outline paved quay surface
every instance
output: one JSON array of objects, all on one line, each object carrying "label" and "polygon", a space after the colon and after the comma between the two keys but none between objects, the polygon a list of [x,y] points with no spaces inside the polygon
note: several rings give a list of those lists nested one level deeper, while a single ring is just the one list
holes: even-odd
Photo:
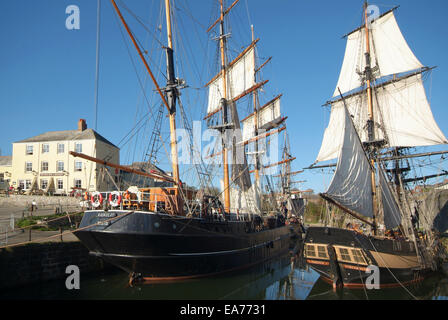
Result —
[{"label": "paved quay surface", "polygon": [[[80,208],[78,199],[71,197],[27,196],[29,195],[10,195],[8,198],[4,196],[0,197],[0,246],[22,243],[30,240],[30,233],[29,229],[13,231],[12,224],[20,218],[29,216],[31,214],[30,209],[32,201],[35,201],[38,209],[32,213],[36,216],[46,216],[53,215],[57,209],[69,213],[78,212]],[[61,241],[60,231],[47,231],[31,230],[31,240],[34,242],[57,242]],[[62,236],[62,241],[78,241],[77,237],[65,230]]]}]

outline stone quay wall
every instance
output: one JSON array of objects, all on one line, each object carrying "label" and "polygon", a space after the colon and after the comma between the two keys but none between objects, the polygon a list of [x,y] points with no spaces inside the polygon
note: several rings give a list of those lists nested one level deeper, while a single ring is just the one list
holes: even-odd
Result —
[{"label": "stone quay wall", "polygon": [[0,197],[0,207],[8,207],[25,208],[29,208],[34,200],[39,208],[60,206],[65,207],[76,207],[80,208],[80,199],[74,197],[58,196],[50,196],[28,195],[11,195],[7,197],[5,196]]},{"label": "stone quay wall", "polygon": [[81,242],[55,242],[51,243],[36,243],[19,246],[0,249],[0,290],[40,283],[51,280],[59,279],[63,280],[70,275],[65,273],[68,265],[78,265],[81,275],[95,271],[99,271],[112,266],[104,262],[99,258],[89,255],[87,248],[83,246]]}]

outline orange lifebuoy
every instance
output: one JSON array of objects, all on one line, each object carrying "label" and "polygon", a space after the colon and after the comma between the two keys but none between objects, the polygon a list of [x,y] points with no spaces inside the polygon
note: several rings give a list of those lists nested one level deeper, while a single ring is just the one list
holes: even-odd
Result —
[{"label": "orange lifebuoy", "polygon": [[[92,192],[91,200],[92,206],[96,208],[100,206],[101,205],[103,201],[103,197],[101,193],[99,192],[94,192],[93,194]],[[95,196],[97,196],[97,198],[95,201]]]},{"label": "orange lifebuoy", "polygon": [[[122,197],[118,191],[113,191],[109,196],[109,202],[111,206],[116,207],[120,205]],[[115,195],[115,199],[113,199],[113,195]]]}]

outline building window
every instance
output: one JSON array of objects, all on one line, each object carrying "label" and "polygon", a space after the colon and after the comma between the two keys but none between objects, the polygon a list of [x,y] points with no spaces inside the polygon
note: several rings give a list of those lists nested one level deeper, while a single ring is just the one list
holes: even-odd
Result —
[{"label": "building window", "polygon": [[42,161],[41,164],[41,171],[48,171],[48,162],[46,161]]},{"label": "building window", "polygon": [[26,145],[26,155],[33,155],[33,145]]},{"label": "building window", "polygon": [[64,162],[62,161],[57,161],[57,172],[61,172],[64,171]]},{"label": "building window", "polygon": [[57,182],[57,188],[58,190],[62,190],[63,188],[63,181],[62,179],[58,179]]},{"label": "building window", "polygon": [[31,180],[26,180],[25,183],[25,189],[27,190],[31,188]]},{"label": "building window", "polygon": [[80,161],[75,161],[75,164],[74,171],[82,171],[82,162]]},{"label": "building window", "polygon": [[57,153],[59,154],[64,153],[64,149],[65,145],[62,143],[58,143],[57,146]]},{"label": "building window", "polygon": [[18,188],[23,190],[25,187],[25,181],[23,180],[19,180],[18,183],[19,187],[18,185]]},{"label": "building window", "polygon": [[49,144],[47,143],[43,144],[42,145],[42,153],[49,153]]},{"label": "building window", "polygon": [[3,183],[4,181],[4,173],[0,173],[0,183]]},{"label": "building window", "polygon": [[25,165],[25,172],[32,172],[33,168],[32,167],[32,162],[26,162]]},{"label": "building window", "polygon": [[40,190],[41,189],[45,190],[48,186],[48,180],[44,179],[42,179],[41,182]]},{"label": "building window", "polygon": [[75,143],[75,152],[80,153],[82,152],[82,143]]},{"label": "building window", "polygon": [[79,179],[75,179],[74,182],[74,187],[77,188],[81,188],[82,184],[81,180]]}]

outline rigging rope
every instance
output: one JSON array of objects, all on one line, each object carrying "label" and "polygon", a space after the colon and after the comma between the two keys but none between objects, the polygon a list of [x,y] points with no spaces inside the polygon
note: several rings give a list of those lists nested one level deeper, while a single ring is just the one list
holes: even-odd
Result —
[{"label": "rigging rope", "polygon": [[158,39],[157,38],[155,34],[143,23],[141,18],[140,18],[134,13],[120,0],[118,0],[123,8],[130,14],[134,17],[137,22],[151,35],[153,36],[154,40],[156,40],[158,43],[162,48],[166,46]]},{"label": "rigging rope", "polygon": [[[369,236],[367,238],[374,249],[378,254],[384,264],[384,265],[399,285],[404,288],[407,293],[415,300],[420,300],[410,292],[399,280],[389,268],[388,266],[382,257],[378,252],[375,246],[372,242]],[[360,241],[355,237],[354,237],[361,247],[363,247]]]},{"label": "rigging rope", "polygon": [[98,97],[99,75],[99,65],[100,43],[100,18],[101,0],[97,0],[97,26],[96,47],[96,63],[95,84],[95,95],[94,99],[95,115],[95,131],[97,131],[98,115]]}]

